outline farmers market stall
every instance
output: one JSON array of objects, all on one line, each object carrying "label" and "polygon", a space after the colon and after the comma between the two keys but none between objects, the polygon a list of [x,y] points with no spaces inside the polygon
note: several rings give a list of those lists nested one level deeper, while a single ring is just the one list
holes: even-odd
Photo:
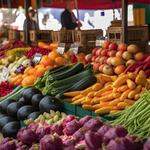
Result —
[{"label": "farmers market stall", "polygon": [[30,47],[24,43],[19,41],[11,41],[1,46],[1,63],[2,73],[7,68],[7,79],[1,74],[0,95],[0,131],[4,138],[0,144],[0,149],[4,150],[8,148],[12,150],[20,149],[24,148],[28,150],[35,149],[40,149],[44,150],[51,149],[55,150],[74,149],[91,149],[98,150],[103,147],[106,150],[115,149],[124,150],[147,150],[150,135],[149,130],[149,122],[150,68],[150,53],[145,54],[134,44],[129,45],[122,43],[118,44],[104,41],[101,48],[94,48],[91,54],[86,55],[83,53],[74,54],[74,50],[66,52],[60,53],[58,44],[52,43],[48,44],[41,42],[38,43],[38,47]]}]

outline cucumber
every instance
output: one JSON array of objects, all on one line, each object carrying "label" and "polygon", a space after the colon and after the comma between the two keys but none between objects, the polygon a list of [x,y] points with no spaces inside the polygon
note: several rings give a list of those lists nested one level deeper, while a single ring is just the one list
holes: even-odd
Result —
[{"label": "cucumber", "polygon": [[56,95],[56,98],[61,99],[66,98],[66,96],[64,96],[64,93],[67,92],[76,91],[80,91],[85,89],[91,86],[96,83],[97,80],[95,76],[91,75],[93,76],[88,76],[82,79],[76,83],[71,87],[67,89],[64,89],[64,91]]},{"label": "cucumber", "polygon": [[62,80],[56,81],[50,85],[50,87],[57,88],[63,85],[69,84],[72,83],[74,84],[87,76],[89,76],[93,74],[92,70],[90,69],[83,71],[77,74],[70,77],[66,78]]},{"label": "cucumber", "polygon": [[51,76],[53,80],[61,80],[76,74],[80,72],[84,69],[84,65],[82,63],[78,63],[76,64],[69,69],[66,70],[60,73],[56,74],[52,74]]}]

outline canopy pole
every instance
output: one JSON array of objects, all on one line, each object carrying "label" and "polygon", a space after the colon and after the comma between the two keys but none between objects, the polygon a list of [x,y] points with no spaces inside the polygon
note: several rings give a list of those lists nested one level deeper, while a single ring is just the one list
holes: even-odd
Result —
[{"label": "canopy pole", "polygon": [[[80,19],[79,16],[79,11],[78,6],[78,2],[79,1],[75,0],[75,5],[77,13],[77,19],[79,20]],[[80,29],[80,27],[77,28]]]},{"label": "canopy pole", "polygon": [[122,0],[122,42],[124,43],[128,43],[128,0]]},{"label": "canopy pole", "polygon": [[[25,40],[28,45],[30,40],[29,38],[29,34],[28,23],[28,19],[27,20],[27,21],[25,25],[24,36],[25,34]],[[24,0],[24,6],[26,18],[28,18],[28,9],[30,7],[31,1],[32,0]]]}]

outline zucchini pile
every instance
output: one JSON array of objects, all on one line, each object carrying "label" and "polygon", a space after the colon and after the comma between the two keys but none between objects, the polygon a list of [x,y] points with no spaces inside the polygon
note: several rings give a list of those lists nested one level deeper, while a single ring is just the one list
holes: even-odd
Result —
[{"label": "zucchini pile", "polygon": [[44,95],[50,95],[55,96],[59,98],[63,98],[64,91],[65,92],[72,91],[78,91],[83,90],[90,86],[94,84],[97,80],[93,73],[93,71],[91,65],[86,65],[85,67],[82,63],[78,63],[73,65],[68,65],[61,67],[49,70],[40,78],[36,81],[35,86],[37,89],[41,90]]}]

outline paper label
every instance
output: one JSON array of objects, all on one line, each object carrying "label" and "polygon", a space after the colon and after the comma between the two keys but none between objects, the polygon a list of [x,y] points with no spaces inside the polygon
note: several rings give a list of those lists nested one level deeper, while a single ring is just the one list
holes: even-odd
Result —
[{"label": "paper label", "polygon": [[70,52],[71,50],[74,54],[78,54],[80,44],[77,42],[72,44],[71,43]]},{"label": "paper label", "polygon": [[40,61],[42,57],[42,54],[38,53],[37,52],[34,56],[33,61],[35,64],[39,64]]},{"label": "paper label", "polygon": [[57,49],[57,52],[62,55],[64,54],[65,50],[65,43],[60,43]]},{"label": "paper label", "polygon": [[9,74],[9,69],[8,68],[4,66],[2,72],[2,74],[0,80],[1,82],[6,81],[8,80]]}]

